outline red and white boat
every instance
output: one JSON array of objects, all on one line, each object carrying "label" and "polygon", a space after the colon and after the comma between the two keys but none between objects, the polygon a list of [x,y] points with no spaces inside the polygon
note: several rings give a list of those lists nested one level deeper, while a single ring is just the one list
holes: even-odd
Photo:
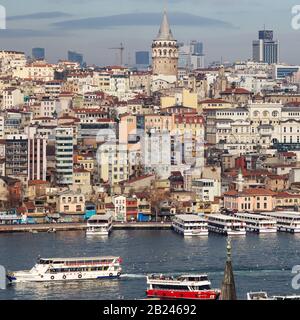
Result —
[{"label": "red and white boat", "polygon": [[171,299],[181,299],[204,300],[216,300],[219,298],[221,291],[217,289],[211,289],[211,283],[209,280],[207,275],[184,275],[174,278],[174,277],[159,275],[152,275],[147,277],[147,289],[146,293],[148,298]]}]

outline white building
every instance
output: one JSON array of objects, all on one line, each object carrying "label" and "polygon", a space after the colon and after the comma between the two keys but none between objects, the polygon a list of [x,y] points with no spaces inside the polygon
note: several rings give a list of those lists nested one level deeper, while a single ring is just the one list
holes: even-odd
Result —
[{"label": "white building", "polygon": [[13,88],[8,88],[4,90],[3,91],[2,109],[12,109],[16,108],[20,106],[24,103],[24,95],[21,91],[20,89],[11,87]]},{"label": "white building", "polygon": [[117,196],[113,198],[113,202],[115,209],[113,219],[115,221],[122,221],[126,222],[126,197],[124,196]]},{"label": "white building", "polygon": [[217,197],[221,196],[221,184],[219,181],[212,179],[196,179],[192,181],[192,191],[196,193],[196,194],[202,201],[206,202],[210,202],[214,201],[214,198]]},{"label": "white building", "polygon": [[0,69],[2,74],[6,74],[11,73],[13,69],[24,67],[26,64],[26,57],[24,52],[10,51],[6,51],[2,50],[1,52],[0,50]]},{"label": "white building", "polygon": [[41,103],[39,111],[39,117],[53,117],[54,114],[58,115],[58,114],[60,110],[60,103],[58,100],[48,97],[43,97],[41,101]]},{"label": "white building", "polygon": [[13,77],[16,78],[25,79],[29,79],[35,81],[43,81],[45,82],[54,80],[54,66],[50,64],[47,64],[39,62],[37,62],[24,66],[16,67],[13,71]]}]

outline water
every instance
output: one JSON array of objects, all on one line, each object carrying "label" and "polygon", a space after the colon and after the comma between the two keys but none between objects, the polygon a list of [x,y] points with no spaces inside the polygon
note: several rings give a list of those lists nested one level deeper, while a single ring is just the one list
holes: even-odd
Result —
[{"label": "water", "polygon": [[[19,284],[9,287],[5,290],[0,292],[0,299],[98,299],[138,299],[145,298],[146,280],[145,276],[150,273],[165,273],[176,274],[194,272],[208,273],[214,287],[221,288],[226,255],[226,238],[222,236],[211,234],[206,238],[198,238],[186,239],[171,231],[134,231],[114,231],[109,238],[87,238],[84,232],[64,232],[53,234],[44,233],[32,234],[28,233],[0,235],[0,264],[4,265],[8,270],[19,270],[31,268],[35,262],[38,255],[45,257],[64,257],[114,255],[123,257],[123,275],[120,280],[106,281],[88,281],[64,283],[54,283],[48,284],[42,283]],[[245,300],[247,291],[255,291],[264,290],[271,294],[300,294],[292,288],[291,283],[293,276],[291,272],[294,265],[300,264],[299,240],[300,236],[282,233],[263,235],[249,234],[245,237],[233,238],[232,242],[233,250],[232,254],[238,297]]]}]

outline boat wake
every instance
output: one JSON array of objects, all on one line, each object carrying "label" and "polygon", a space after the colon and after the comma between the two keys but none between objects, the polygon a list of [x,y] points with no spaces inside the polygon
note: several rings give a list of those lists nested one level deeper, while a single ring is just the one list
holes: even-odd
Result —
[{"label": "boat wake", "polygon": [[124,274],[120,276],[120,278],[135,279],[142,279],[146,278],[146,275],[140,274]]}]

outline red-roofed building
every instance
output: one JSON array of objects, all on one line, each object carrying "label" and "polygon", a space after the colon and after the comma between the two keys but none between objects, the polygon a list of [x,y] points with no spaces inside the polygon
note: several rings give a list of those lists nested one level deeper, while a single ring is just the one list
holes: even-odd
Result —
[{"label": "red-roofed building", "polygon": [[246,103],[252,99],[252,93],[249,91],[245,89],[241,88],[227,88],[226,90],[220,93],[221,97],[221,99],[231,103],[239,103],[237,104]]}]

